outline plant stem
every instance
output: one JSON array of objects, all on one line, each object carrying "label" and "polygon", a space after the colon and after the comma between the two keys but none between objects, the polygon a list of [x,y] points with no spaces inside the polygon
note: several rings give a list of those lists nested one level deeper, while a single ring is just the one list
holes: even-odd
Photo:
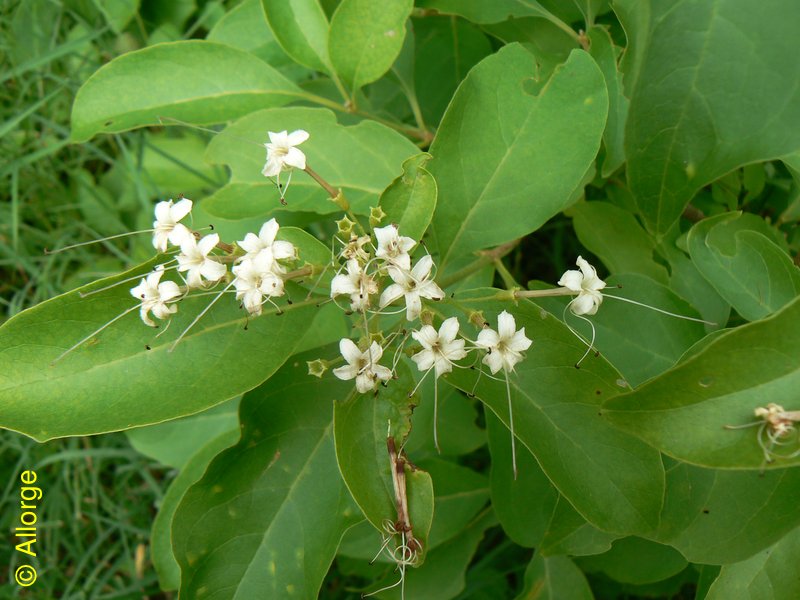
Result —
[{"label": "plant stem", "polygon": [[515,247],[519,244],[520,239],[517,239],[490,250],[485,250],[478,253],[480,257],[472,263],[447,277],[442,278],[438,283],[440,287],[445,288],[467,277],[508,254]]}]

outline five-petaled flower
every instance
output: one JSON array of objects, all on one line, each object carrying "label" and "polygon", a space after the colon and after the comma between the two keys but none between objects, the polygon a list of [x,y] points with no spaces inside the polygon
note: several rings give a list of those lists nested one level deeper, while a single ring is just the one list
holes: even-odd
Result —
[{"label": "five-petaled flower", "polygon": [[252,315],[261,315],[263,299],[278,296],[284,295],[284,283],[280,276],[273,272],[274,262],[270,254],[261,252],[254,257],[247,256],[238,264],[233,266],[232,271],[235,276],[233,284],[236,289],[236,298],[241,300],[246,310]]},{"label": "five-petaled flower", "polygon": [[193,202],[185,198],[173,204],[172,200],[156,203],[155,214],[156,219],[153,224],[153,246],[160,252],[166,252],[169,243],[179,247],[185,238],[193,236],[188,228],[178,222],[191,212]]},{"label": "five-petaled flower", "polygon": [[151,273],[141,280],[140,284],[130,290],[131,295],[141,301],[140,315],[143,322],[149,326],[156,327],[156,323],[149,317],[150,311],[158,319],[165,319],[177,311],[177,306],[168,304],[168,302],[173,301],[181,295],[181,291],[176,283],[172,281],[159,282],[164,273],[163,268]]},{"label": "five-petaled flower", "polygon": [[517,331],[514,316],[503,310],[498,317],[498,332],[486,327],[479,334],[475,345],[488,350],[482,362],[488,366],[494,375],[502,369],[507,373],[513,371],[515,365],[523,359],[522,352],[529,348],[532,342],[525,334],[525,327]]},{"label": "five-petaled flower", "polygon": [[236,242],[247,253],[247,257],[252,258],[261,255],[266,255],[270,263],[270,267],[277,273],[282,273],[285,271],[279,264],[273,262],[278,260],[296,258],[296,250],[294,245],[290,242],[276,239],[280,226],[274,217],[263,224],[258,235],[251,233],[247,233],[244,240]]},{"label": "five-petaled flower", "polygon": [[370,303],[369,295],[378,294],[378,286],[375,280],[367,274],[357,259],[350,259],[347,263],[347,274],[339,274],[334,277],[331,282],[331,298],[343,294],[349,294],[351,299],[351,309],[354,311],[362,311],[369,307]]},{"label": "five-petaled flower", "polygon": [[431,270],[433,266],[433,260],[429,254],[420,259],[411,271],[396,267],[389,267],[388,272],[394,283],[386,288],[380,298],[380,304],[381,308],[385,307],[401,297],[405,297],[407,320],[412,321],[418,317],[422,307],[421,298],[440,300],[444,298],[444,293],[436,283],[429,279]]},{"label": "five-petaled flower", "polygon": [[265,144],[267,152],[266,162],[261,174],[267,177],[273,177],[279,175],[281,171],[297,168],[302,170],[306,169],[306,158],[304,153],[296,147],[307,140],[309,136],[308,132],[299,129],[288,134],[285,130],[277,133],[268,131],[270,142]]},{"label": "five-petaled flower", "polygon": [[214,249],[219,242],[219,236],[215,233],[204,237],[198,242],[192,234],[181,241],[181,252],[177,257],[179,265],[177,270],[181,272],[187,271],[186,282],[190,288],[203,287],[203,279],[212,282],[216,282],[224,276],[227,270],[224,265],[208,257],[209,253]]},{"label": "five-petaled flower", "polygon": [[374,389],[379,381],[387,381],[392,377],[391,369],[378,364],[383,352],[382,347],[374,340],[366,351],[361,352],[355,343],[346,337],[340,340],[340,352],[348,364],[333,370],[334,375],[341,380],[349,380],[355,378],[357,391],[363,394]]},{"label": "five-petaled flower", "polygon": [[430,325],[425,325],[418,331],[413,331],[411,336],[422,345],[423,349],[411,357],[420,371],[427,371],[433,367],[437,377],[452,371],[453,362],[464,358],[467,354],[464,339],[456,339],[459,328],[457,317],[450,317],[443,322],[438,331]]},{"label": "five-petaled flower", "polygon": [[566,271],[557,283],[578,294],[569,304],[570,310],[577,315],[594,315],[603,301],[603,297],[600,291],[606,287],[605,282],[598,278],[595,268],[579,256],[576,262],[581,271],[572,270]]},{"label": "five-petaled flower", "polygon": [[409,251],[417,244],[412,238],[399,235],[399,231],[396,225],[392,224],[381,228],[375,228],[374,231],[378,245],[375,256],[380,258],[402,269],[406,270],[410,269],[410,260]]}]

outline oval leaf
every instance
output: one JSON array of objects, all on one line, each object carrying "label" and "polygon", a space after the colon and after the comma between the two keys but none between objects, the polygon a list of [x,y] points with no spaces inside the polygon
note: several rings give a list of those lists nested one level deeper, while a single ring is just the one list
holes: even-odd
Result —
[{"label": "oval leaf", "polygon": [[299,88],[267,64],[249,53],[221,44],[199,40],[191,40],[159,44],[122,55],[105,65],[89,78],[79,90],[72,111],[72,142],[86,141],[97,133],[114,133],[148,125],[168,124],[171,118],[198,124],[208,124],[226,121],[265,107],[285,104],[303,94]]},{"label": "oval leaf", "polygon": [[537,77],[536,58],[519,44],[511,44],[484,60],[472,70],[459,88],[444,117],[430,150],[433,158],[428,168],[439,186],[439,199],[433,223],[441,256],[441,269],[445,272],[452,261],[464,254],[508,241],[531,232],[567,206],[598,151],[607,115],[608,99],[602,73],[588,54],[578,50],[544,82]]},{"label": "oval leaf", "polygon": [[[702,466],[723,468],[762,469],[765,465],[765,453],[761,445],[768,446],[753,414],[756,408],[771,402],[783,405],[788,410],[799,410],[797,389],[800,384],[800,364],[797,359],[797,341],[800,337],[800,300],[796,300],[771,318],[737,328],[718,337],[693,357],[629,394],[610,399],[604,406],[603,414],[616,426],[640,437],[663,452],[680,460]],[[776,452],[788,454],[800,448],[794,435],[789,446],[776,446]],[[776,459],[773,466],[782,467],[800,463],[800,456],[789,459]],[[725,427],[749,424],[755,426],[732,431]]]}]

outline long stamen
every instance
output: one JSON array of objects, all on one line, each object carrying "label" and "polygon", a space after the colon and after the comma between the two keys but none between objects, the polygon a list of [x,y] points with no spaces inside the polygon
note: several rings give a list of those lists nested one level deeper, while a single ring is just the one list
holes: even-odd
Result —
[{"label": "long stamen", "polygon": [[143,233],[154,232],[153,228],[148,229],[122,233],[93,240],[69,245],[53,250],[44,249],[44,255],[50,255],[57,254],[75,248],[94,244],[115,239],[126,237]]},{"label": "long stamen", "polygon": [[512,466],[515,481],[517,478],[517,464],[516,460],[515,437],[512,405],[509,379],[508,372],[504,370],[505,374],[505,378],[508,402],[509,422],[509,426],[511,438],[512,460]]},{"label": "long stamen", "polygon": [[567,312],[574,300],[566,304],[562,313],[562,321],[571,333],[587,346],[587,350],[578,362],[574,366],[578,369],[580,364],[592,349],[595,331],[592,323],[592,344],[588,341],[567,322]]},{"label": "long stamen", "polygon": [[666,315],[681,319],[705,324],[715,326],[719,325],[717,323],[697,318],[690,317],[674,313],[648,305],[637,301],[622,297],[620,297],[603,293],[603,297],[615,299],[639,306],[651,309],[652,310]]},{"label": "long stamen", "polygon": [[424,373],[419,381],[416,385],[410,393],[409,391],[408,397],[412,397],[417,391],[425,379],[428,374],[435,368],[431,367]]},{"label": "long stamen", "polygon": [[66,350],[50,363],[52,365],[59,361],[65,356],[78,347],[126,315],[142,306],[138,304],[127,309],[122,313],[118,315],[90,334]]},{"label": "long stamen", "polygon": [[[80,292],[79,295],[82,298],[111,289],[117,286],[137,280],[159,270],[168,271],[177,268],[177,265],[166,267],[164,266],[176,261],[176,258],[170,261],[157,266],[150,273],[144,274],[140,274],[129,277],[103,287],[91,290],[87,292]],[[158,268],[162,266],[162,269]]]},{"label": "long stamen", "polygon": [[169,353],[173,352],[177,345],[194,325],[199,321],[233,284],[233,281],[220,292],[217,295],[195,318],[189,325],[180,335],[175,341],[168,351]]},{"label": "long stamen", "polygon": [[215,135],[220,135],[245,142],[263,148],[264,145],[251,139],[249,139],[229,133],[224,130],[220,131],[190,123],[172,117],[158,116],[159,123],[164,125],[164,120],[172,121],[176,124],[211,133]]},{"label": "long stamen", "polygon": [[593,322],[589,319],[581,315],[574,315],[588,323],[591,329],[592,333],[591,339],[583,356],[576,363],[575,367],[578,368],[583,361],[590,353],[593,349],[596,336],[596,331]]}]

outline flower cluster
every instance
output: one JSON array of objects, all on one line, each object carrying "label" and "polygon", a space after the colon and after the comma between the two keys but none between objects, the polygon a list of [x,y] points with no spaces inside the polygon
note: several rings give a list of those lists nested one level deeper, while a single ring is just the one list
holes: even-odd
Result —
[{"label": "flower cluster", "polygon": [[[155,210],[155,220],[153,228],[153,246],[162,253],[179,250],[172,260],[159,266],[131,290],[131,295],[141,301],[140,314],[143,322],[152,327],[157,326],[150,315],[162,320],[167,319],[177,312],[176,303],[184,298],[193,290],[207,290],[222,282],[227,284],[220,294],[233,287],[238,300],[251,316],[261,315],[263,304],[285,294],[284,282],[288,273],[285,262],[297,260],[297,250],[291,242],[276,239],[280,226],[274,218],[264,223],[258,234],[249,233],[234,246],[221,242],[218,234],[212,233],[203,237],[180,222],[192,211],[192,201],[184,198],[174,204],[172,200],[157,203]],[[174,281],[160,281],[165,272],[173,268],[182,280],[181,284]]]}]

